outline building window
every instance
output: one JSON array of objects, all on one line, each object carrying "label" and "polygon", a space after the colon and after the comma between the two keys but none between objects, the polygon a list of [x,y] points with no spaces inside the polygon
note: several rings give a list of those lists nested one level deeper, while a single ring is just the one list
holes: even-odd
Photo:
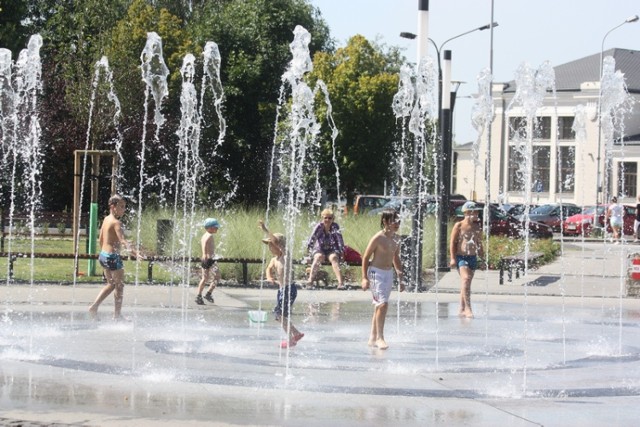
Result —
[{"label": "building window", "polygon": [[575,140],[575,131],[573,130],[574,120],[574,116],[562,116],[558,118],[558,140]]},{"label": "building window", "polygon": [[559,167],[559,175],[556,190],[559,193],[575,192],[575,147],[571,146],[561,146],[559,149],[559,157],[558,161]]},{"label": "building window", "polygon": [[551,140],[551,117],[547,116],[542,117],[537,117],[536,124],[534,132],[534,138],[544,140]]},{"label": "building window", "polygon": [[[539,192],[549,192],[550,184],[550,147],[546,146],[533,146],[532,151],[532,174],[531,179],[532,191]],[[509,172],[508,191],[523,191],[525,183],[525,164],[524,155],[518,147],[511,145],[509,155]]]},{"label": "building window", "polygon": [[637,162],[619,162],[619,171],[618,175],[619,179],[618,186],[618,192],[621,197],[630,197],[634,198],[638,195],[637,190]]},{"label": "building window", "polygon": [[[514,141],[523,141],[528,139],[528,133],[527,119],[524,117],[509,117],[509,140]],[[551,140],[551,117],[546,116],[544,117],[536,117],[533,129],[533,139],[538,140]]]}]

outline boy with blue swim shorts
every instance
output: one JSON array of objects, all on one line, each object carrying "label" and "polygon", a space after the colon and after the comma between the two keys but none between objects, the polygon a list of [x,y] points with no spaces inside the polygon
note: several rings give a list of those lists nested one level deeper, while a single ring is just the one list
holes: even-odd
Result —
[{"label": "boy with blue swim shorts", "polygon": [[104,275],[107,283],[100,292],[94,302],[89,308],[89,313],[92,318],[96,318],[99,305],[114,291],[114,320],[122,320],[121,311],[123,299],[124,283],[124,267],[120,253],[121,249],[123,245],[135,258],[135,253],[132,249],[130,243],[125,239],[122,225],[119,219],[125,212],[126,204],[123,198],[118,195],[113,195],[108,201],[110,213],[104,220],[100,229],[99,240],[100,249],[101,249],[98,260],[104,271]]},{"label": "boy with blue swim shorts", "polygon": [[450,242],[450,266],[457,268],[461,278],[460,305],[459,316],[469,318],[473,317],[470,301],[470,293],[471,283],[475,271],[478,267],[478,256],[483,257],[482,231],[478,215],[482,208],[473,201],[468,201],[462,206],[463,220],[455,224],[452,230]]},{"label": "boy with blue swim shorts", "polygon": [[398,278],[400,292],[404,291],[404,283],[402,277],[402,266],[400,258],[400,240],[397,234],[400,224],[398,213],[392,209],[387,209],[382,212],[381,221],[381,230],[372,237],[362,257],[362,290],[371,289],[373,309],[372,323],[368,345],[385,351],[389,347],[384,338],[384,327],[390,294],[393,286],[394,276],[394,268]]},{"label": "boy with blue swim shorts", "polygon": [[292,307],[297,295],[297,288],[288,275],[285,265],[285,256],[290,256],[286,250],[286,241],[285,236],[279,233],[271,233],[261,219],[259,223],[260,228],[269,236],[261,241],[268,245],[270,251],[273,256],[268,265],[265,272],[267,282],[278,285],[277,302],[274,312],[276,320],[281,322],[282,328],[287,335],[288,339],[281,341],[280,348],[286,348],[294,347],[304,336],[293,324],[290,319],[290,315],[292,311]]}]

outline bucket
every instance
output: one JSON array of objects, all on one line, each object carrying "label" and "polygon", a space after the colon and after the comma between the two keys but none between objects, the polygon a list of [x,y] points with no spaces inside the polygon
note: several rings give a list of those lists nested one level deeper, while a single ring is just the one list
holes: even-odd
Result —
[{"label": "bucket", "polygon": [[266,311],[258,310],[250,310],[252,311],[248,311],[248,314],[250,322],[255,323],[263,323],[267,321],[267,313]]}]

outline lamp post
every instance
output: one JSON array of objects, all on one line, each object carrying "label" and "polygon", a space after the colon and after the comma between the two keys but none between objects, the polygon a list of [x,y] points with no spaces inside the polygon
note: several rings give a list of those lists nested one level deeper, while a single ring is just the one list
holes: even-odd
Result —
[{"label": "lamp post", "polygon": [[[640,19],[637,14],[629,17],[619,24],[609,30],[604,36],[602,40],[599,62],[599,82],[598,109],[598,133],[597,156],[596,190],[596,213],[598,208],[600,193],[603,192],[603,198],[602,203],[605,205],[606,201],[604,198],[605,194],[602,188],[601,177],[601,148],[602,138],[601,134],[602,130],[602,119],[601,115],[602,111],[602,107],[601,103],[602,99],[602,88],[603,66],[603,54],[605,41],[609,34],[618,28],[628,23],[636,22]],[[606,161],[606,155],[605,157],[605,163]]]},{"label": "lamp post", "polygon": [[[451,79],[451,51],[447,50],[443,52],[442,49],[448,42],[474,32],[486,30],[498,26],[496,21],[459,34],[446,40],[439,47],[432,38],[427,39],[435,47],[438,67],[438,91],[439,113],[438,119],[440,128],[441,139],[441,155],[439,163],[442,179],[442,196],[437,206],[437,215],[440,220],[438,238],[438,252],[439,256],[436,265],[437,271],[449,271],[447,244],[447,231],[451,185],[451,168],[452,164],[451,151],[452,144],[451,133],[453,106],[452,98],[456,95],[450,91]],[[421,259],[422,243],[422,236],[414,232],[413,234],[418,240],[416,247],[419,252],[419,260]],[[401,32],[400,37],[408,39],[415,39],[417,35],[407,32]],[[447,73],[447,80],[443,80],[443,69],[441,57],[444,53],[445,69]],[[421,218],[414,222],[414,227],[422,225]],[[449,96],[444,96],[446,91]]]}]

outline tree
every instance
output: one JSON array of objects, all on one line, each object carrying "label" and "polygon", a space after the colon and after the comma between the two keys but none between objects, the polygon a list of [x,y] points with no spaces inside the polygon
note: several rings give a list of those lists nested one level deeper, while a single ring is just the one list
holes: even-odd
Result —
[{"label": "tree", "polygon": [[17,58],[17,54],[25,45],[28,35],[28,29],[23,23],[28,13],[28,4],[27,0],[0,0],[0,47],[8,49],[12,51],[14,59]]},{"label": "tree", "polygon": [[[334,52],[318,52],[314,57],[314,69],[310,76],[313,83],[320,79],[326,83],[331,99],[334,120],[340,132],[336,142],[339,155],[339,164],[342,189],[351,195],[354,191],[365,192],[381,192],[385,180],[392,176],[390,165],[394,151],[394,142],[397,138],[397,127],[392,109],[392,101],[398,85],[398,72],[402,58],[394,48],[385,53],[384,48],[371,43],[362,36],[358,35],[351,38],[345,47]],[[323,152],[325,156],[323,177],[333,177],[331,158],[331,141],[327,136],[327,132],[323,132]],[[333,188],[332,179],[326,179],[325,188]]]},{"label": "tree", "polygon": [[[226,96],[224,103],[228,126],[226,140],[220,154],[223,168],[229,168],[232,176],[239,179],[238,198],[251,204],[266,200],[267,177],[281,78],[291,57],[289,45],[293,39],[293,31],[296,25],[304,26],[312,35],[311,52],[331,48],[328,29],[316,10],[304,0],[230,0],[217,2],[209,2],[192,17],[193,38],[197,45],[202,45],[209,40],[216,42],[219,46],[223,62],[222,79]],[[203,136],[205,148],[215,141],[215,135],[206,132]],[[210,173],[221,169],[209,162],[207,169]],[[204,182],[217,182],[213,177],[207,177]]]}]

